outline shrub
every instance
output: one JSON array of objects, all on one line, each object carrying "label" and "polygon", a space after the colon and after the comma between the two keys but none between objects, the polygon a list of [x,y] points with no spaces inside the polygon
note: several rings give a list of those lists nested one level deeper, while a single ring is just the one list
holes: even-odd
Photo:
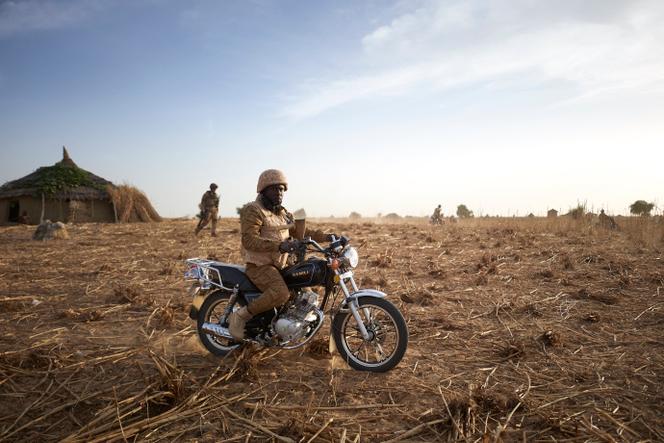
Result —
[{"label": "shrub", "polygon": [[654,207],[654,203],[649,203],[643,200],[636,200],[633,204],[629,206],[631,213],[635,215],[645,216],[649,216],[651,212]]},{"label": "shrub", "polygon": [[465,204],[461,204],[457,206],[457,210],[456,213],[459,218],[470,218],[474,217],[473,211],[469,210],[466,206]]},{"label": "shrub", "polygon": [[581,219],[586,213],[586,208],[584,204],[578,204],[576,208],[570,209],[566,215],[570,216],[574,219]]}]

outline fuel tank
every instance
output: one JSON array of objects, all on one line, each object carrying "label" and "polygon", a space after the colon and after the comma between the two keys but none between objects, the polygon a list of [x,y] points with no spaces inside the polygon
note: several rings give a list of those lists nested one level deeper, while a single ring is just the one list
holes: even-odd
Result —
[{"label": "fuel tank", "polygon": [[326,260],[312,258],[287,268],[282,271],[282,275],[286,283],[289,288],[298,288],[303,287],[324,285],[326,280],[328,269]]}]

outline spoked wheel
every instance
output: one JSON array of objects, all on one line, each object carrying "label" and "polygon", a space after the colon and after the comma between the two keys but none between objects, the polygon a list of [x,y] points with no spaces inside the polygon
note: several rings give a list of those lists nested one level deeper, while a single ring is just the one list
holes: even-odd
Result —
[{"label": "spoked wheel", "polygon": [[[200,340],[207,350],[216,355],[220,356],[224,356],[240,346],[240,343],[233,340],[219,337],[202,330],[202,325],[207,322],[219,324],[229,299],[230,295],[221,291],[217,291],[209,295],[205,300],[198,313],[197,324],[197,330]],[[226,323],[221,326],[228,327]],[[240,307],[236,305],[236,309]]]},{"label": "spoked wheel", "polygon": [[408,340],[408,333],[406,324],[402,315],[394,305],[385,299],[372,297],[362,297],[358,301],[360,307],[359,313],[363,323],[369,335],[368,339],[363,338],[355,318],[350,311],[337,313],[332,324],[332,332],[338,351],[347,363],[354,369],[373,372],[385,372],[395,367],[401,360],[406,351]]}]

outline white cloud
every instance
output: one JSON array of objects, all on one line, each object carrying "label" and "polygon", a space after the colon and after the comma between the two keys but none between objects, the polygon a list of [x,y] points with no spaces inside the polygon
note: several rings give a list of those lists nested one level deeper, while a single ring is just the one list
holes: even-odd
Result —
[{"label": "white cloud", "polygon": [[100,0],[77,0],[65,2],[42,0],[11,0],[0,3],[0,38],[23,32],[58,29],[68,27],[84,21],[91,14],[99,10],[101,6]]},{"label": "white cloud", "polygon": [[664,80],[664,29],[661,25],[664,14],[664,2],[653,0],[634,1],[590,0],[586,2],[564,1],[547,3],[528,0],[472,1],[430,1],[420,8],[394,18],[390,24],[378,26],[361,40],[365,65],[373,67],[349,77],[325,81],[311,82],[309,87],[300,91],[283,112],[293,118],[306,118],[347,103],[375,96],[404,93],[420,87],[438,91],[478,82],[488,83],[501,76],[509,75],[526,83],[553,79],[569,81],[575,88],[578,96],[591,97],[610,91],[642,92],[660,88]]}]

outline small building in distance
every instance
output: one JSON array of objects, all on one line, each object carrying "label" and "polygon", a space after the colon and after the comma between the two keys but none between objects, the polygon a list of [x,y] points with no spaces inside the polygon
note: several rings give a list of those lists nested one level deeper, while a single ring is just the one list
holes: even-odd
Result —
[{"label": "small building in distance", "polygon": [[63,147],[63,159],[52,166],[41,167],[27,176],[6,183],[0,187],[0,223],[23,222],[38,224],[41,219],[66,222],[116,222],[116,215],[113,203],[107,189],[114,186],[111,182],[78,167],[70,157],[65,147]]},{"label": "small building in distance", "polygon": [[549,211],[548,209],[547,216],[549,218],[554,218],[558,216],[558,211],[554,209],[550,209]]}]

